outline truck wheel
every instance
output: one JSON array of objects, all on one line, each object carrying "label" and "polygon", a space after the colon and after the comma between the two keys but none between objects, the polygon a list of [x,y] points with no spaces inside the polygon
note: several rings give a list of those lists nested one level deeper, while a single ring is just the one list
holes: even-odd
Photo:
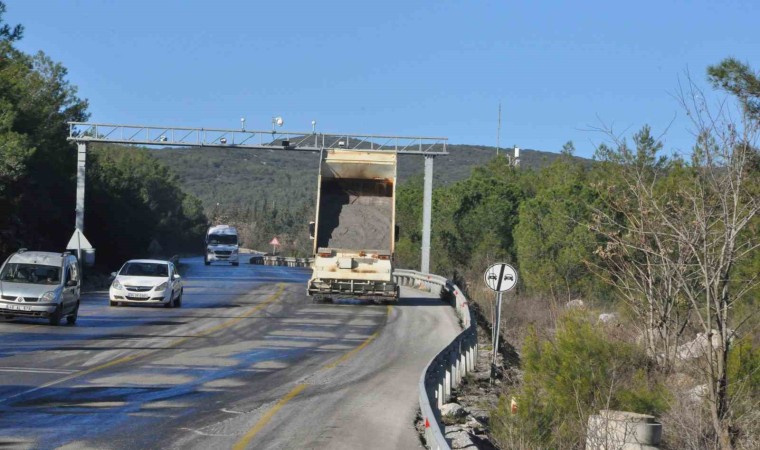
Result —
[{"label": "truck wheel", "polygon": [[55,326],[59,325],[62,317],[62,305],[58,305],[55,310],[49,317],[49,324],[53,326]]}]

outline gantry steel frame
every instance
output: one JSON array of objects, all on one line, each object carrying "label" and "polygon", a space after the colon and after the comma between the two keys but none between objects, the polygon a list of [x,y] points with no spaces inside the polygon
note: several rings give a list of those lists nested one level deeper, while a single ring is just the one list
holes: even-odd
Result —
[{"label": "gantry steel frame", "polygon": [[400,154],[432,155],[447,155],[447,138],[437,137],[424,137],[304,132],[287,132],[251,130],[148,126],[81,122],[69,122],[69,133],[68,140],[79,142],[95,142],[174,147],[178,146],[259,149],[268,149],[319,152],[325,149],[340,148],[371,151],[392,152]]},{"label": "gantry steel frame", "polygon": [[421,253],[421,272],[429,273],[432,206],[433,162],[435,156],[448,155],[447,148],[448,138],[325,133],[309,132],[279,132],[275,130],[262,131],[258,130],[172,127],[82,122],[69,122],[69,133],[68,140],[76,142],[78,154],[77,163],[76,229],[83,231],[84,218],[85,177],[87,145],[91,143],[113,143],[131,145],[173,147],[231,148],[266,150],[319,152],[329,149],[347,149],[374,152],[390,152],[406,155],[424,156],[423,223]]}]

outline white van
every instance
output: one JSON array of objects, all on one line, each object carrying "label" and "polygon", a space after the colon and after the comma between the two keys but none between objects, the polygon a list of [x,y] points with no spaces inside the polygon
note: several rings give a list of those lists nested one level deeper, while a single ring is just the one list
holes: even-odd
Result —
[{"label": "white van", "polygon": [[209,228],[206,234],[205,242],[204,259],[205,266],[212,262],[219,261],[231,262],[233,266],[239,266],[239,249],[238,234],[236,228],[226,225],[217,225]]},{"label": "white van", "polygon": [[80,283],[79,268],[76,258],[69,253],[58,253],[20,250],[11,255],[0,268],[0,315],[7,318],[22,317],[47,319],[51,325],[58,325],[64,316],[68,324],[76,324],[80,300]]}]

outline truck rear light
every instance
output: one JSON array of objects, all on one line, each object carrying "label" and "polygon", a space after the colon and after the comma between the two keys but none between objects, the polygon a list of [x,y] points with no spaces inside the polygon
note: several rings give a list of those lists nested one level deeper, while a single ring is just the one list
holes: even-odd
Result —
[{"label": "truck rear light", "polygon": [[360,251],[359,254],[359,256],[363,257],[366,256],[366,252],[364,251]]},{"label": "truck rear light", "polygon": [[322,252],[317,254],[319,255],[317,256],[322,257],[331,257],[332,255],[332,253],[330,252]]},{"label": "truck rear light", "polygon": [[390,255],[378,255],[377,258],[381,260],[390,260]]}]

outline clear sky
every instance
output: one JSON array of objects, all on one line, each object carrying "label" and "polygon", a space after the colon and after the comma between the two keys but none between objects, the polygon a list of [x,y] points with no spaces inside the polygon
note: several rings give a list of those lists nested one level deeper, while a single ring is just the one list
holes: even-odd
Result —
[{"label": "clear sky", "polygon": [[501,145],[558,152],[566,141],[574,140],[579,155],[589,157],[605,136],[588,130],[602,122],[633,132],[648,122],[657,135],[671,125],[664,139],[668,150],[688,151],[692,141],[687,119],[673,97],[687,70],[706,88],[705,68],[731,55],[760,70],[760,0],[636,1],[576,1],[414,0],[354,1],[94,0],[7,0],[6,22],[25,25],[25,37],[17,46],[27,52],[43,51],[69,69],[69,78],[90,102],[91,121],[124,124],[238,128],[243,116],[248,129],[270,129],[273,115],[285,118],[284,131],[309,131],[313,119],[321,132],[435,136],[450,137],[450,143],[496,145],[498,104],[502,104]]}]

